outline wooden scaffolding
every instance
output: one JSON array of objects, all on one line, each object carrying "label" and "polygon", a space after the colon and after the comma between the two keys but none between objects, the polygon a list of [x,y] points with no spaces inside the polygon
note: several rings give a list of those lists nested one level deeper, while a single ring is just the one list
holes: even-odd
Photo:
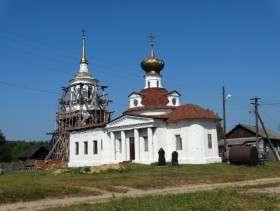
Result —
[{"label": "wooden scaffolding", "polygon": [[69,160],[69,149],[70,131],[80,128],[93,126],[95,125],[104,123],[105,124],[110,121],[109,102],[110,102],[108,94],[105,94],[105,90],[108,86],[100,86],[96,84],[81,84],[77,84],[66,87],[62,87],[63,94],[59,100],[59,106],[58,111],[56,115],[56,120],[57,128],[52,134],[52,141],[53,146],[51,150],[45,160],[54,159],[67,163]]}]

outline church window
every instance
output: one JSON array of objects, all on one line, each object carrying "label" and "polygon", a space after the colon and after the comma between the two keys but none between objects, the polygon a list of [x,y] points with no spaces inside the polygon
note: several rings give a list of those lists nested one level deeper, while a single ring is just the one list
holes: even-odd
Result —
[{"label": "church window", "polygon": [[97,141],[95,141],[97,140],[93,141],[93,154],[98,154]]},{"label": "church window", "polygon": [[75,150],[77,156],[79,153],[79,143],[77,142],[75,142]]},{"label": "church window", "polygon": [[148,140],[147,136],[145,136],[143,137],[144,143],[144,151],[148,151]]},{"label": "church window", "polygon": [[122,153],[122,143],[121,139],[118,139],[119,151],[119,153]]},{"label": "church window", "polygon": [[157,89],[159,86],[159,81],[157,81]]},{"label": "church window", "polygon": [[177,101],[176,98],[173,98],[172,100],[172,104],[175,105],[176,105]]},{"label": "church window", "polygon": [[88,141],[84,142],[84,154],[88,154],[88,142],[86,142]]},{"label": "church window", "polygon": [[176,141],[176,150],[182,150],[182,139],[180,135],[175,135]]},{"label": "church window", "polygon": [[135,107],[138,105],[138,100],[136,99],[134,99],[133,103]]},{"label": "church window", "polygon": [[103,140],[101,138],[101,151],[103,151]]},{"label": "church window", "polygon": [[211,149],[212,149],[212,135],[210,134],[208,134],[208,148]]},{"label": "church window", "polygon": [[150,88],[150,82],[148,82],[148,88]]}]

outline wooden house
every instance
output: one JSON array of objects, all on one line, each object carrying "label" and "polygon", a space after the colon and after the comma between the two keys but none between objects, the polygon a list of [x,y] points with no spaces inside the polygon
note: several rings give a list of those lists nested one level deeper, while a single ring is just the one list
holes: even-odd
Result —
[{"label": "wooden house", "polygon": [[[226,138],[227,142],[229,148],[234,145],[250,145],[255,146],[256,144],[256,127],[251,125],[239,124],[238,124],[231,130],[226,134]],[[259,127],[258,130],[258,135],[259,151],[262,153],[267,153],[270,158],[274,159],[273,153],[271,152],[267,137],[263,129]],[[273,147],[275,147],[279,154],[280,150],[280,134],[278,134],[274,132],[267,128],[266,129],[266,130],[270,139],[272,143]],[[223,152],[224,146],[224,140],[222,139],[220,140],[219,141],[219,153]]]}]

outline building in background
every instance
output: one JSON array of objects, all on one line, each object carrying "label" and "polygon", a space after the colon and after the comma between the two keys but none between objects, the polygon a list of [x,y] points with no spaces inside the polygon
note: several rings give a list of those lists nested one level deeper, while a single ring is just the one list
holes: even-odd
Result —
[{"label": "building in background", "polygon": [[[241,124],[237,124],[233,129],[229,131],[226,135],[227,144],[229,148],[232,146],[237,145],[241,145],[256,146],[256,126]],[[274,160],[275,160],[275,157],[269,145],[268,140],[263,129],[264,128],[258,128],[258,133],[259,151],[261,154],[265,154],[270,158]],[[279,154],[280,150],[280,134],[278,134],[266,128],[267,133],[271,141],[273,146],[278,152]],[[219,151],[222,152],[224,148],[224,140],[222,139],[220,140],[219,141]]]}]

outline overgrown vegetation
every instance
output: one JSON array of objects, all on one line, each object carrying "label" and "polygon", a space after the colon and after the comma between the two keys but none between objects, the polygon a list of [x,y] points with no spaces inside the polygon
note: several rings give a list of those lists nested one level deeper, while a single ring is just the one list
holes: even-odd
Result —
[{"label": "overgrown vegetation", "polygon": [[271,178],[280,176],[279,163],[273,162],[269,162],[265,165],[250,166],[242,165],[228,165],[221,163],[217,164],[199,165],[185,165],[161,167],[149,165],[133,164],[129,164],[121,171],[107,171],[96,174],[84,174],[80,172],[80,168],[76,168],[62,169],[61,174],[54,174],[54,170],[21,171],[6,173],[0,177],[0,204],[13,202],[34,200],[46,198],[56,198],[65,197],[65,195],[81,195],[98,194],[89,192],[86,190],[78,187],[95,187],[100,189],[114,191],[114,186],[126,186],[146,190],[146,189],[161,188],[169,186],[179,186],[183,184],[194,184],[207,183],[209,184],[221,182],[232,182],[239,181],[262,178]]}]

